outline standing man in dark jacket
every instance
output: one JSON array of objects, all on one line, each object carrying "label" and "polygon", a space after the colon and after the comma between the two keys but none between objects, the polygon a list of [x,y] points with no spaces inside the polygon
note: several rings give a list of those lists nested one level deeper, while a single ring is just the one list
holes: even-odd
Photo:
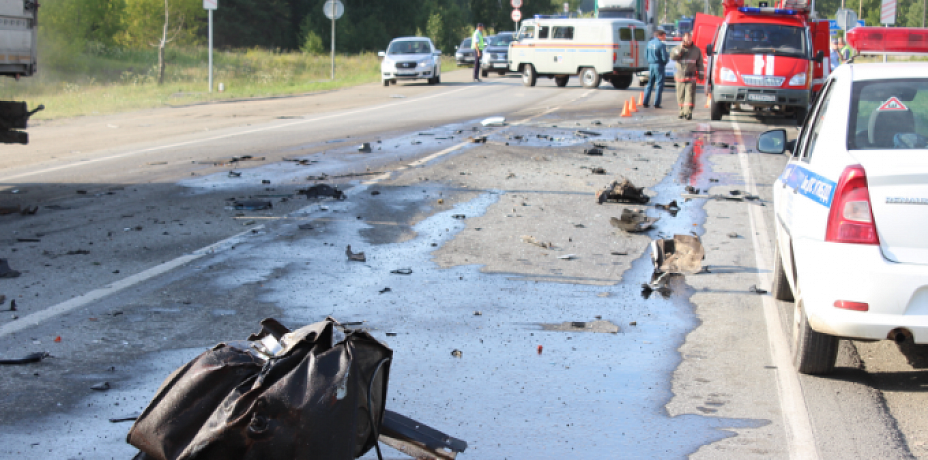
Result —
[{"label": "standing man in dark jacket", "polygon": [[683,44],[674,48],[670,55],[671,60],[677,61],[675,71],[676,92],[680,110],[678,118],[682,119],[691,120],[695,101],[695,93],[697,82],[702,80],[704,69],[702,52],[694,45],[692,33],[687,31],[682,38]]},{"label": "standing man in dark jacket", "polygon": [[656,91],[654,107],[661,108],[662,93],[664,88],[665,81],[665,73],[666,65],[669,60],[669,56],[663,41],[666,35],[665,31],[661,30],[657,30],[652,39],[648,44],[647,51],[647,58],[649,65],[649,77],[647,86],[644,95],[643,107],[648,108],[650,102],[652,90],[656,87]]}]

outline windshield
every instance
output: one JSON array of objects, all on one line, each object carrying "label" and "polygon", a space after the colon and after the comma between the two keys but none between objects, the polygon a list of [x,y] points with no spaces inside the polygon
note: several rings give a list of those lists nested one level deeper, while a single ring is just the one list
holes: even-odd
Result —
[{"label": "windshield", "polygon": [[848,146],[849,150],[928,149],[928,78],[902,80],[900,79],[866,81],[853,83],[850,125],[848,132]]},{"label": "windshield", "polygon": [[422,41],[399,41],[391,43],[387,53],[392,55],[403,54],[431,54],[431,48],[429,42],[424,40]]},{"label": "windshield", "polygon": [[468,38],[464,40],[463,40],[459,47],[460,48],[471,48],[471,40],[472,39]]},{"label": "windshield", "polygon": [[501,35],[493,36],[488,39],[488,46],[508,46],[513,39],[512,35],[507,34],[505,35]]},{"label": "windshield", "polygon": [[756,54],[761,53],[796,57],[808,59],[807,43],[805,29],[799,27],[768,24],[746,23],[748,24],[730,24],[726,33],[721,54]]}]

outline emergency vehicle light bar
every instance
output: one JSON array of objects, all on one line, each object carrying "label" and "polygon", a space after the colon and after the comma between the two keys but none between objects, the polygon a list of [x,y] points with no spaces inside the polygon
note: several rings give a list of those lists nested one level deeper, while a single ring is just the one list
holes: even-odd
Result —
[{"label": "emergency vehicle light bar", "polygon": [[860,54],[883,54],[906,55],[928,55],[928,29],[916,28],[891,28],[859,26],[852,29],[846,33],[846,41]]},{"label": "emergency vehicle light bar", "polygon": [[791,15],[796,15],[798,11],[790,9],[784,9],[768,7],[742,7],[737,10],[747,14],[768,14]]}]

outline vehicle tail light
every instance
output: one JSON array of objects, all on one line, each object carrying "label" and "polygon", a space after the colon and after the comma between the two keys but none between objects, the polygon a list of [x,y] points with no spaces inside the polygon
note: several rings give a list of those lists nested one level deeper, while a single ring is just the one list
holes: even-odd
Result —
[{"label": "vehicle tail light", "polygon": [[857,311],[869,311],[869,306],[867,303],[857,302],[843,300],[839,300],[834,302],[834,307],[836,308]]},{"label": "vehicle tail light", "polygon": [[845,168],[835,190],[827,224],[825,240],[829,242],[878,245],[879,240],[874,221],[865,171],[861,165],[855,165]]},{"label": "vehicle tail light", "polygon": [[614,52],[613,55],[613,62],[616,62],[617,60],[617,52]]}]

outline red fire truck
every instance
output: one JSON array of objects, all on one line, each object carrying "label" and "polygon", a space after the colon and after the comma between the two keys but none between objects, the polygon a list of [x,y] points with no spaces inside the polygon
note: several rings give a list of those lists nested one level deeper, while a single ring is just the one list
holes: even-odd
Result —
[{"label": "red fire truck", "polygon": [[801,123],[815,94],[821,87],[829,72],[829,24],[827,20],[816,20],[810,6],[810,0],[781,0],[777,7],[768,7],[766,2],[761,2],[759,7],[746,7],[743,0],[723,0],[724,18],[697,13],[694,24],[694,40],[699,49],[705,50],[708,60],[705,85],[711,97],[711,120],[720,120],[723,115],[742,110],[746,104],[759,114],[794,116]]}]

